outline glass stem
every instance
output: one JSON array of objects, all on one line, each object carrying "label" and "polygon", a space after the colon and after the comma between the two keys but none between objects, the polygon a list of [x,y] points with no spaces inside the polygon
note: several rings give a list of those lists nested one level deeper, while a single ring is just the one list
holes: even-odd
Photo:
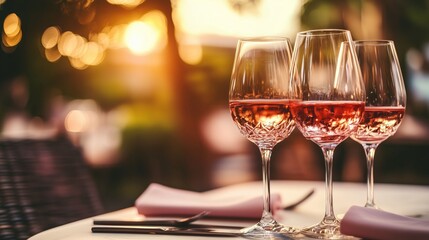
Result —
[{"label": "glass stem", "polygon": [[323,221],[327,221],[331,222],[336,221],[336,219],[333,208],[333,186],[332,179],[333,159],[334,151],[336,146],[334,145],[330,145],[326,146],[322,146],[322,149],[325,160],[325,211],[325,215]]},{"label": "glass stem", "polygon": [[272,152],[272,149],[262,148],[260,148],[261,155],[262,159],[262,166],[263,198],[263,209],[262,219],[266,219],[267,221],[271,221],[272,217],[271,201],[270,190],[270,160]]},{"label": "glass stem", "polygon": [[374,196],[374,177],[373,173],[374,159],[376,149],[378,145],[379,144],[370,144],[366,145],[362,145],[365,151],[367,162],[367,201],[365,206],[368,207],[375,207]]}]

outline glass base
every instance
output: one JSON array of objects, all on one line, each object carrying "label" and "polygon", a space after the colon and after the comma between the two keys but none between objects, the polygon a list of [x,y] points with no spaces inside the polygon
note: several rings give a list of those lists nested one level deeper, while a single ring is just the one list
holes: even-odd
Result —
[{"label": "glass base", "polygon": [[262,218],[261,221],[254,225],[241,230],[243,237],[253,239],[287,239],[287,236],[291,236],[299,233],[299,230],[295,228],[286,226],[280,224],[275,220],[271,218]]},{"label": "glass base", "polygon": [[308,237],[318,239],[359,239],[352,236],[345,235],[340,232],[340,221],[336,219],[331,220],[323,219],[319,224],[309,227],[302,229],[300,233]]},{"label": "glass base", "polygon": [[364,207],[376,209],[380,210],[382,210],[378,207],[379,206],[374,203],[366,203]]}]

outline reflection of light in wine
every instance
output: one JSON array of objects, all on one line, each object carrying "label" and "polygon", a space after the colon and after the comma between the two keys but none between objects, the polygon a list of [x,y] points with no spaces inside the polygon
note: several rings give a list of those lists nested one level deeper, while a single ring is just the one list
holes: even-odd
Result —
[{"label": "reflection of light in wine", "polygon": [[267,117],[265,116],[261,116],[258,121],[262,126],[263,127],[268,129],[269,131],[271,128],[275,128],[278,126],[282,123],[284,119],[283,115],[274,115],[272,116]]}]

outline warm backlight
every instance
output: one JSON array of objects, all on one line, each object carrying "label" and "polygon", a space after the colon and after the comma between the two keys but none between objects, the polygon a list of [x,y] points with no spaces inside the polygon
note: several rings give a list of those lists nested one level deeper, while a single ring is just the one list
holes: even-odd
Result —
[{"label": "warm backlight", "polygon": [[[128,48],[134,55],[145,55],[163,50],[167,43],[167,34],[166,17],[161,11],[150,11],[138,19],[130,23],[111,26],[106,26],[100,33],[91,32],[87,38],[70,31],[60,32],[59,27],[53,26],[47,28],[43,33],[41,39],[41,43],[45,50],[45,56],[48,61],[55,62],[63,56],[68,58],[72,67],[83,70],[90,66],[94,66],[99,64],[104,60],[107,49],[119,49]],[[7,31],[12,32],[12,30]]]},{"label": "warm backlight", "polygon": [[125,34],[125,42],[127,47],[135,54],[140,55],[148,53],[152,51],[156,46],[158,38],[158,33],[156,29],[149,25],[141,21],[135,21],[128,25]]}]

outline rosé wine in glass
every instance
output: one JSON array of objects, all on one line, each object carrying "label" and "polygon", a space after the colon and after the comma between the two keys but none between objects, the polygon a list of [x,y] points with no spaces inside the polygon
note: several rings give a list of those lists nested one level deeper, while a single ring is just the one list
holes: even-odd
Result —
[{"label": "ros\u00e9 wine in glass", "polygon": [[350,47],[352,43],[351,33],[347,30],[337,29],[319,29],[297,33],[292,59],[290,85],[293,92],[291,99],[297,99],[291,105],[291,112],[296,125],[301,132],[303,136],[317,144],[322,150],[325,162],[325,213],[323,219],[317,224],[302,229],[301,233],[312,238],[327,239],[346,239],[352,237],[341,234],[340,229],[340,221],[336,218],[333,207],[333,189],[332,176],[333,158],[335,147],[355,132],[364,111],[365,89],[354,49]]},{"label": "ros\u00e9 wine in glass", "polygon": [[232,100],[229,104],[231,114],[234,121],[243,135],[245,135],[248,139],[256,144],[266,144],[274,147],[279,142],[283,140],[290,135],[295,126],[290,111],[290,101],[282,99],[250,99],[246,100]]},{"label": "ros\u00e9 wine in glass", "polygon": [[356,101],[296,101],[291,104],[291,109],[296,120],[297,126],[301,131],[305,137],[319,143],[340,143],[350,136],[351,132],[356,131],[361,117],[364,110],[364,103]]},{"label": "ros\u00e9 wine in glass", "polygon": [[368,184],[366,207],[379,208],[375,203],[374,198],[374,178],[373,169],[375,152],[379,144],[394,134],[395,134],[405,114],[406,102],[406,93],[400,66],[393,41],[387,40],[363,40],[354,42],[357,55],[367,93],[365,112],[357,132],[350,137],[361,144],[365,151],[367,166],[367,186]]},{"label": "ros\u00e9 wine in glass", "polygon": [[272,238],[279,235],[294,235],[298,229],[280,224],[274,219],[270,203],[270,161],[272,150],[276,144],[288,137],[295,125],[290,112],[289,70],[292,47],[288,38],[274,37],[262,37],[250,39],[240,39],[237,45],[229,91],[229,107],[232,118],[241,133],[245,136],[259,148],[262,160],[263,211],[259,222],[242,230],[243,236],[258,239]]}]

